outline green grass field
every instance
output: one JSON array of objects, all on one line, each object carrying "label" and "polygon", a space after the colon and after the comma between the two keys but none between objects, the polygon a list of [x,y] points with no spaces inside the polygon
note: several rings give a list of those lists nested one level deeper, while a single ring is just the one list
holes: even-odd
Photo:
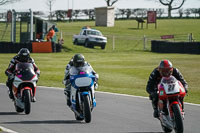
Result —
[{"label": "green grass field", "polygon": [[[179,68],[189,85],[189,91],[188,95],[185,99],[185,101],[195,103],[200,103],[200,98],[199,100],[200,92],[199,84],[200,76],[200,55],[186,54],[170,54],[154,53],[150,52],[150,43],[147,50],[143,51],[143,43],[139,41],[135,45],[134,40],[130,41],[131,36],[132,38],[145,35],[153,37],[168,34],[184,34],[193,33],[195,40],[200,42],[200,29],[196,28],[200,26],[200,19],[176,20],[158,20],[158,29],[154,30],[154,25],[149,25],[149,29],[137,29],[137,24],[134,20],[122,21],[116,21],[115,27],[105,28],[107,27],[95,27],[95,22],[90,22],[58,23],[57,25],[60,31],[66,34],[64,36],[65,43],[63,52],[59,53],[50,53],[46,54],[42,53],[39,54],[35,53],[31,54],[41,71],[41,76],[38,85],[58,87],[65,87],[62,83],[65,67],[71,58],[76,53],[83,53],[86,59],[100,76],[99,83],[99,91],[103,91],[127,94],[145,96],[149,96],[146,92],[146,86],[150,72],[159,64],[161,59],[169,59],[175,67]],[[81,46],[74,46],[72,43],[72,35],[79,32],[84,25],[88,25],[101,30],[107,36],[114,35],[120,37],[116,41],[116,49],[112,51],[112,39],[109,39],[105,50],[101,50],[100,48],[88,49]],[[5,84],[6,78],[4,72],[8,65],[10,60],[15,54],[0,54],[0,82]],[[129,35],[129,38],[124,38]],[[134,45],[134,48],[130,46]]]}]

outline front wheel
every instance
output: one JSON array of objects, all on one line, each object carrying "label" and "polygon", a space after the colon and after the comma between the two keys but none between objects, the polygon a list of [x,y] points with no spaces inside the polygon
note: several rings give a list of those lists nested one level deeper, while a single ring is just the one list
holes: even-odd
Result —
[{"label": "front wheel", "polygon": [[31,109],[31,103],[30,90],[24,90],[24,102],[25,110],[25,114],[29,114]]},{"label": "front wheel", "polygon": [[84,95],[83,98],[83,106],[85,107],[83,107],[85,119],[85,122],[88,123],[91,121],[91,111],[89,102],[89,98],[88,95]]},{"label": "front wheel", "polygon": [[88,40],[85,40],[85,44],[84,42],[85,47],[89,47],[89,43]]},{"label": "front wheel", "polygon": [[174,115],[175,127],[175,132],[178,133],[183,133],[184,128],[183,125],[183,121],[181,113],[180,108],[178,104],[174,104],[172,107]]},{"label": "front wheel", "polygon": [[101,45],[101,49],[105,49],[105,45]]}]

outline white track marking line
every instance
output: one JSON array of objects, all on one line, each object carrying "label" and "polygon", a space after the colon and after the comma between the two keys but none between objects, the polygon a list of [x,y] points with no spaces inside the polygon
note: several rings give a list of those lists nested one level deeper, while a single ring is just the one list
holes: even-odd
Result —
[{"label": "white track marking line", "polygon": [[[95,91],[95,92],[108,94],[122,96],[132,97],[145,99],[149,99],[149,97],[139,96],[124,94],[115,93],[107,92],[99,91]],[[45,87],[51,89],[55,89],[64,90],[64,88],[54,87],[38,86],[39,87]],[[192,105],[195,106],[199,106],[200,108],[200,104],[197,104],[184,102],[184,104]]]},{"label": "white track marking line", "polygon": [[0,126],[0,129],[5,132],[8,133],[19,133],[17,132],[4,127]]},{"label": "white track marking line", "polygon": [[[97,91],[95,92],[109,94],[114,95],[125,96],[139,98],[146,99],[150,99],[148,97],[140,96],[130,95],[126,94],[122,94],[107,92]],[[37,86],[39,87],[43,87],[51,89],[55,89],[64,90],[64,86],[63,88],[55,87],[51,87],[41,86]],[[183,102],[186,104],[195,106],[199,106],[200,108],[200,104],[198,104]],[[0,85],[4,85],[6,84],[0,83]]]}]

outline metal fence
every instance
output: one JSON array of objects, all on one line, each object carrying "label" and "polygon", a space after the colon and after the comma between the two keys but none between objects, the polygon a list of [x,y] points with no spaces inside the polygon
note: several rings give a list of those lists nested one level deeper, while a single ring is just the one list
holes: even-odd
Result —
[{"label": "metal fence", "polygon": [[[192,34],[177,34],[173,35],[173,38],[163,39],[161,39],[161,36],[149,36],[145,35],[141,36],[131,35],[114,35],[108,34],[104,36],[108,37],[107,38],[107,42],[106,49],[104,50],[109,51],[130,51],[141,50],[150,51],[151,49],[151,41],[153,40],[157,40],[179,42],[190,42],[194,41]],[[74,33],[64,32],[62,32],[62,36],[63,36],[64,40],[66,46],[70,47],[73,45],[73,41],[72,43]],[[59,34],[58,34],[58,39],[61,35]]]},{"label": "metal fence", "polygon": [[[163,39],[161,39],[161,36],[151,36],[145,35],[141,36],[137,35],[115,35],[109,34],[105,35],[107,38],[108,43],[107,43],[105,51],[128,51],[143,50],[150,51],[151,49],[151,41],[154,40],[162,40],[178,42],[189,42],[196,41],[191,33],[188,34],[177,34],[173,35],[173,38]],[[1,23],[0,26],[0,42],[6,41],[4,42],[10,42],[11,30],[11,24],[3,23]],[[64,45],[68,47],[73,47],[73,41],[72,43],[73,35],[76,33],[63,32],[59,32],[61,33],[57,33],[57,38],[61,38],[61,36],[63,37],[64,41]],[[19,42],[19,38],[20,38],[19,34],[16,34],[17,42]],[[15,31],[18,33],[19,33],[19,31]]]}]

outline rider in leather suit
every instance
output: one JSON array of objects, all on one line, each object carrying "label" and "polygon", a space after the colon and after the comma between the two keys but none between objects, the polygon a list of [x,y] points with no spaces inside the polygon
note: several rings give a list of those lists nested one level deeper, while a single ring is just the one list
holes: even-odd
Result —
[{"label": "rider in leather suit", "polygon": [[93,75],[95,76],[95,81],[94,86],[95,84],[95,89],[99,88],[98,87],[98,82],[97,84],[99,76],[95,71],[94,71],[92,67],[89,63],[85,61],[85,57],[81,54],[75,54],[71,59],[69,63],[67,65],[65,71],[65,76],[63,82],[63,84],[65,84],[64,94],[67,96],[67,105],[70,106],[71,106],[70,98],[71,88],[70,77],[69,71],[72,66],[77,67],[82,67],[86,66],[91,67]]},{"label": "rider in leather suit", "polygon": [[167,77],[171,75],[172,75],[178,80],[181,82],[185,89],[186,93],[188,92],[188,87],[187,83],[184,79],[182,75],[178,69],[172,66],[172,63],[168,60],[162,60],[157,68],[155,68],[152,72],[149,77],[149,79],[147,83],[146,90],[149,94],[149,97],[151,101],[152,99],[152,104],[154,111],[153,116],[156,118],[160,117],[159,116],[157,106],[158,100],[158,96],[157,92],[158,90],[157,86],[159,83],[162,77],[163,76]]},{"label": "rider in leather suit", "polygon": [[[12,58],[8,67],[5,72],[6,76],[8,76],[8,80],[7,80],[6,84],[9,89],[9,95],[10,99],[14,99],[13,91],[12,90],[12,86],[14,79],[14,73],[15,67],[17,63],[27,62],[28,63],[32,63],[34,68],[34,70],[38,76],[39,78],[40,72],[40,71],[35,63],[33,58],[30,57],[30,53],[28,49],[27,48],[24,48],[20,49],[20,50],[17,55]],[[34,96],[32,100],[34,102],[36,102],[36,98]]]}]

